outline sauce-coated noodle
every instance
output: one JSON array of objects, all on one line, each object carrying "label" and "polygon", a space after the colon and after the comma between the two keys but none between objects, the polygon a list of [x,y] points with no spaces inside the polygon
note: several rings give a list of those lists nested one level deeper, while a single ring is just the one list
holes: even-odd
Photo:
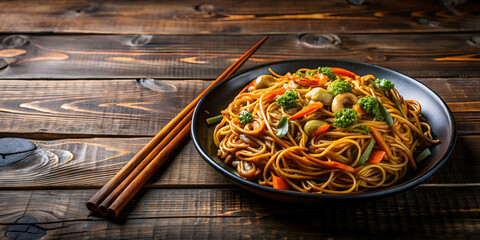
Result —
[{"label": "sauce-coated noodle", "polygon": [[[416,162],[414,158],[420,151],[440,141],[433,139],[430,127],[421,114],[421,105],[413,100],[404,100],[395,88],[383,89],[375,85],[376,78],[372,75],[358,76],[342,69],[332,68],[334,75],[325,74],[318,69],[300,69],[294,74],[287,73],[283,76],[275,74],[260,77],[244,88],[222,113],[224,119],[215,127],[214,141],[218,148],[218,154],[226,163],[236,167],[240,176],[266,186],[273,186],[273,176],[278,176],[286,182],[291,190],[321,193],[345,193],[362,192],[372,189],[388,187],[394,184],[406,174],[408,168],[416,170]],[[342,108],[354,109],[357,115],[356,122],[350,126],[338,127],[335,123],[335,111]],[[380,117],[362,109],[358,99],[372,96],[378,100],[380,112],[383,106],[389,113],[382,113],[385,118],[378,121]],[[297,107],[286,109],[280,105],[278,98],[286,94],[290,89],[297,92]],[[341,79],[350,85],[350,91],[335,96],[327,88],[334,83],[331,78]],[[289,129],[284,136],[277,136],[280,130],[279,122],[284,117],[291,118],[286,124]],[[249,114],[254,118],[249,122],[241,122],[238,115]],[[372,160],[373,151],[381,151],[378,159]],[[302,116],[293,118],[298,113],[308,112]],[[394,121],[388,122],[388,116]]]}]

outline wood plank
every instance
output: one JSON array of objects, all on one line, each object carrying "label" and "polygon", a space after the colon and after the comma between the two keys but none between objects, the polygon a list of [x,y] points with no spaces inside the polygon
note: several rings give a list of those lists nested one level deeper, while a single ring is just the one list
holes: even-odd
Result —
[{"label": "wood plank", "polygon": [[[101,139],[66,139],[54,141],[36,141],[38,148],[32,155],[22,161],[0,168],[0,188],[14,189],[21,188],[100,188],[118,172],[150,139],[146,138],[122,139]],[[188,141],[183,148],[179,149],[167,167],[161,170],[149,182],[150,187],[160,187],[171,186],[179,187],[184,186],[209,187],[231,186],[232,184],[201,159],[194,147],[193,142]]]},{"label": "wood plank", "polygon": [[[122,139],[102,138],[95,138],[91,139],[66,139],[51,141],[35,141],[40,148],[28,158],[10,165],[0,167],[0,189],[61,189],[100,188],[118,172],[149,140],[148,138]],[[233,186],[231,182],[217,172],[200,157],[193,145],[192,141],[188,141],[171,161],[170,165],[160,171],[148,184],[147,188],[197,188]],[[478,147],[480,143],[480,136],[461,136],[451,157],[442,169],[426,181],[427,185],[440,185],[451,184],[456,185],[480,184],[480,168],[476,160],[480,158],[480,151]]]},{"label": "wood plank", "polygon": [[[116,221],[110,221],[90,214],[84,204],[95,190],[0,191],[0,207],[9,210],[0,212],[0,231],[5,232],[14,225],[15,220],[22,217],[33,217],[39,222],[31,225],[46,231],[46,238],[98,238],[129,239],[164,238],[207,238],[211,239],[224,238],[265,238],[269,239],[290,238],[311,238],[320,239],[338,236],[348,239],[368,238],[449,239],[473,239],[478,236],[480,212],[480,187],[447,188],[427,187],[414,189],[391,197],[374,200],[352,202],[341,202],[313,205],[284,203],[265,199],[237,189],[158,189],[145,191],[142,196],[136,199]],[[26,205],[24,199],[30,199]]]},{"label": "wood plank", "polygon": [[[134,80],[38,81],[0,80],[0,137],[13,136],[40,139],[104,136],[110,137],[145,136],[153,136],[202,91],[209,85],[209,81],[196,80],[180,81],[159,80],[155,82],[141,83]],[[465,134],[476,134],[480,133],[479,103],[480,97],[475,91],[478,87],[479,78],[418,78],[446,101],[454,115],[459,133]]]},{"label": "wood plank", "polygon": [[137,1],[133,5],[128,1],[92,1],[80,0],[63,2],[55,1],[36,1],[31,0],[18,2],[4,1],[0,4],[0,14],[2,18],[0,29],[4,32],[104,33],[192,34],[262,34],[295,33],[300,31],[337,33],[342,32],[398,32],[475,31],[479,29],[480,19],[478,15],[479,3],[475,1],[424,1],[408,0],[399,2],[386,0],[378,1],[346,1],[342,0],[322,1],[306,0],[300,4],[293,1],[284,1],[272,3],[252,0],[239,2],[232,0],[227,1],[215,0],[209,2],[184,0],[172,4],[168,2],[147,0]]},{"label": "wood plank", "polygon": [[102,135],[131,136],[139,137],[144,136],[153,136],[208,86],[211,82],[203,81],[161,81],[145,83],[140,83],[134,80],[116,81],[94,80],[94,81],[0,81],[0,121],[1,131],[7,131],[13,133],[22,133],[35,134],[29,138],[44,138],[51,134],[74,136]]},{"label": "wood plank", "polygon": [[454,116],[456,126],[458,134],[478,134],[480,130],[480,98],[479,94],[475,94],[479,86],[480,78],[474,78],[419,78],[418,80],[427,86],[440,96],[447,104]]},{"label": "wood plank", "polygon": [[[20,35],[0,35],[0,79],[84,79],[113,78],[214,79],[263,36],[193,35]],[[480,65],[479,56],[480,39],[475,33],[401,34],[309,34],[274,35],[252,56],[243,69],[269,62],[302,58],[320,58],[350,60],[375,64],[396,70],[413,77],[480,77]]]}]

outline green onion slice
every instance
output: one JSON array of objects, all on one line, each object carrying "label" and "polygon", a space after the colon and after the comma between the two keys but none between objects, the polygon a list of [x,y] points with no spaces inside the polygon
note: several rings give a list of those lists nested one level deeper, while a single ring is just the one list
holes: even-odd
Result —
[{"label": "green onion slice", "polygon": [[365,151],[360,158],[359,162],[358,163],[359,165],[363,165],[369,157],[373,148],[375,143],[375,139],[372,137],[370,142]]},{"label": "green onion slice", "polygon": [[223,115],[219,114],[221,115],[219,115],[206,119],[207,124],[213,124],[219,122],[223,119]]},{"label": "green onion slice", "polygon": [[379,106],[380,112],[385,119],[388,124],[391,127],[392,126],[394,122],[393,119],[388,111],[383,105],[384,104],[379,103]]},{"label": "green onion slice", "polygon": [[429,148],[427,148],[421,152],[416,158],[416,162],[418,163],[425,159],[426,158],[430,155],[431,155],[431,150],[430,152]]},{"label": "green onion slice", "polygon": [[407,117],[405,113],[404,113],[402,108],[400,104],[395,97],[392,97],[392,99],[395,104],[397,108],[401,113],[404,118],[405,118]]}]

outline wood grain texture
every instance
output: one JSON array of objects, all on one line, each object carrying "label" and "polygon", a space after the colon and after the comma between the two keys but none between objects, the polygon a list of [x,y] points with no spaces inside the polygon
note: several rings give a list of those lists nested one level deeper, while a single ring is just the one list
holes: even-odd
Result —
[{"label": "wood grain texture", "polygon": [[[22,161],[0,168],[0,188],[8,189],[29,188],[37,189],[45,188],[49,189],[60,188],[64,189],[85,188],[100,188],[118,172],[150,139],[146,138],[122,139],[101,138],[97,139],[66,139],[54,141],[35,141],[39,148],[34,153]],[[232,184],[201,159],[190,140],[175,153],[170,164],[163,168],[147,183],[147,187],[198,187],[202,188],[208,186],[212,187],[231,186]]]},{"label": "wood grain texture", "polygon": [[310,205],[300,204],[290,204],[268,200],[238,189],[157,189],[143,192],[117,220],[112,222],[90,214],[83,204],[95,190],[0,191],[0,207],[9,210],[0,212],[0,231],[6,231],[16,219],[25,216],[35,217],[38,221],[36,226],[47,231],[46,238],[99,238],[122,239],[173,238],[211,238],[260,239],[303,238],[326,239],[341,235],[343,239],[373,238],[410,239],[442,239],[473,238],[479,230],[480,207],[478,202],[480,190],[478,187],[454,187],[450,188],[426,187],[419,188],[386,198],[352,203],[342,202]]},{"label": "wood grain texture", "polygon": [[[148,142],[148,138],[123,139],[118,138],[95,138],[91,139],[66,139],[51,141],[35,141],[40,147],[33,155],[19,162],[0,168],[0,189],[63,189],[100,188],[109,180]],[[215,188],[234,185],[215,170],[202,159],[194,147],[193,142],[189,140],[175,155],[170,164],[157,173],[147,184],[147,188]],[[478,185],[480,181],[480,166],[476,159],[480,159],[480,151],[477,147],[480,143],[480,135],[459,137],[457,145],[451,157],[442,169],[425,182],[426,185]]]},{"label": "wood grain texture", "polygon": [[[110,80],[44,81],[0,80],[0,137],[12,136],[41,139],[101,136],[134,137],[154,136],[164,126],[192,100],[209,85],[210,81],[195,80],[181,81],[161,80],[147,84],[132,80]],[[473,134],[480,133],[480,126],[479,109],[480,98],[475,89],[478,87],[479,78],[417,78],[442,97],[454,114],[458,132],[462,134]]]},{"label": "wood grain texture", "polygon": [[[365,239],[478,239],[480,231],[480,98],[478,92],[480,77],[480,2],[468,0],[411,0],[397,1],[383,0],[279,1],[236,0],[122,1],[106,0],[26,1],[0,1],[0,137],[23,137],[35,142],[39,147],[26,159],[0,167],[0,239],[14,239],[19,236],[33,236],[38,229],[43,239]],[[282,203],[259,197],[236,186],[203,161],[190,140],[178,151],[167,168],[162,168],[116,220],[107,220],[89,212],[84,204],[102,186],[170,120],[214,79],[253,44],[267,34],[271,37],[242,69],[274,61],[304,58],[342,59],[375,64],[396,70],[415,78],[436,92],[453,111],[459,136],[452,156],[440,170],[416,188],[385,198],[351,202],[329,202],[312,205]]]},{"label": "wood grain texture", "polygon": [[206,81],[159,81],[142,84],[135,80],[113,81],[96,80],[95,81],[0,81],[0,124],[2,131],[6,129],[11,132],[35,134],[39,138],[53,134],[67,134],[71,136],[107,135],[114,136],[153,136],[211,83]]},{"label": "wood grain texture", "polygon": [[[264,35],[231,36],[227,35],[100,35],[0,35],[0,58],[4,63],[0,70],[0,79],[66,79],[131,78],[214,79]],[[413,77],[480,77],[480,42],[476,33],[428,34],[315,34],[303,34],[279,35],[272,36],[253,56],[242,69],[274,61],[304,58],[318,58],[350,60],[375,64],[396,70]]]},{"label": "wood grain texture", "polygon": [[172,4],[168,1],[137,1],[134,6],[128,1],[90,1],[82,0],[62,2],[54,1],[36,1],[31,0],[18,2],[4,1],[0,4],[0,14],[2,18],[0,29],[5,32],[101,33],[196,34],[272,34],[297,33],[300,25],[304,31],[340,33],[345,32],[409,32],[462,31],[477,30],[480,25],[480,19],[478,15],[479,3],[474,1],[419,1],[413,0],[392,2],[387,0],[368,1],[368,4],[355,5],[343,0],[325,1],[310,0],[299,3],[292,1],[279,1],[274,4],[252,0],[239,2],[232,0],[197,1],[183,0]]}]

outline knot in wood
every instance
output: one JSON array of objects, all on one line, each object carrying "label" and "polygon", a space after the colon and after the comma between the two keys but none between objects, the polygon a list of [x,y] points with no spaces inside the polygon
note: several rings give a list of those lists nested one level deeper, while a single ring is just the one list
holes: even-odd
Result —
[{"label": "knot in wood", "polygon": [[96,6],[85,6],[87,7],[82,7],[78,8],[73,11],[76,15],[81,15],[87,13],[91,13],[99,11],[99,8]]},{"label": "knot in wood", "polygon": [[419,18],[417,21],[419,24],[424,25],[428,24],[429,22],[429,20],[425,18]]},{"label": "knot in wood", "polygon": [[152,79],[138,79],[137,82],[141,85],[154,91],[163,92],[175,92],[177,91],[177,87],[174,85],[170,83],[163,81]]},{"label": "knot in wood", "polygon": [[379,62],[383,62],[387,60],[387,57],[379,52],[376,48],[369,48],[365,50],[364,53],[365,58],[369,61]]},{"label": "knot in wood", "polygon": [[465,0],[440,0],[439,3],[441,5],[446,7],[450,7],[465,3],[467,1]]},{"label": "knot in wood", "polygon": [[298,37],[298,40],[302,46],[310,48],[326,48],[335,46],[340,44],[341,42],[340,38],[337,35],[333,34],[303,34]]},{"label": "knot in wood", "polygon": [[423,25],[429,27],[439,27],[440,25],[440,23],[438,21],[430,20],[426,18],[419,18],[416,20],[418,24]]},{"label": "knot in wood", "polygon": [[0,138],[0,166],[6,166],[24,159],[30,155],[38,147],[34,143],[28,140],[20,138]]},{"label": "knot in wood", "polygon": [[360,6],[368,4],[368,1],[366,0],[347,0],[347,4],[348,3],[355,6]]},{"label": "knot in wood", "polygon": [[17,48],[22,47],[28,45],[30,41],[28,36],[22,35],[12,35],[5,37],[2,41],[2,45],[6,48]]},{"label": "knot in wood", "polygon": [[195,6],[195,10],[197,11],[206,13],[211,14],[215,12],[216,10],[215,6],[211,4],[202,4]]},{"label": "knot in wood", "polygon": [[46,235],[46,230],[43,229],[36,224],[38,221],[37,219],[31,216],[26,216],[16,220],[15,224],[10,227],[6,232],[6,236],[7,238],[12,240],[17,239],[33,239],[31,240],[39,239],[44,236]]},{"label": "knot in wood", "polygon": [[129,40],[129,45],[134,46],[143,46],[149,43],[153,37],[152,35],[138,34],[139,35],[134,35],[130,41]]},{"label": "knot in wood", "polygon": [[480,47],[480,36],[472,36],[468,41],[467,39],[467,43],[472,46],[477,47],[477,48]]}]

